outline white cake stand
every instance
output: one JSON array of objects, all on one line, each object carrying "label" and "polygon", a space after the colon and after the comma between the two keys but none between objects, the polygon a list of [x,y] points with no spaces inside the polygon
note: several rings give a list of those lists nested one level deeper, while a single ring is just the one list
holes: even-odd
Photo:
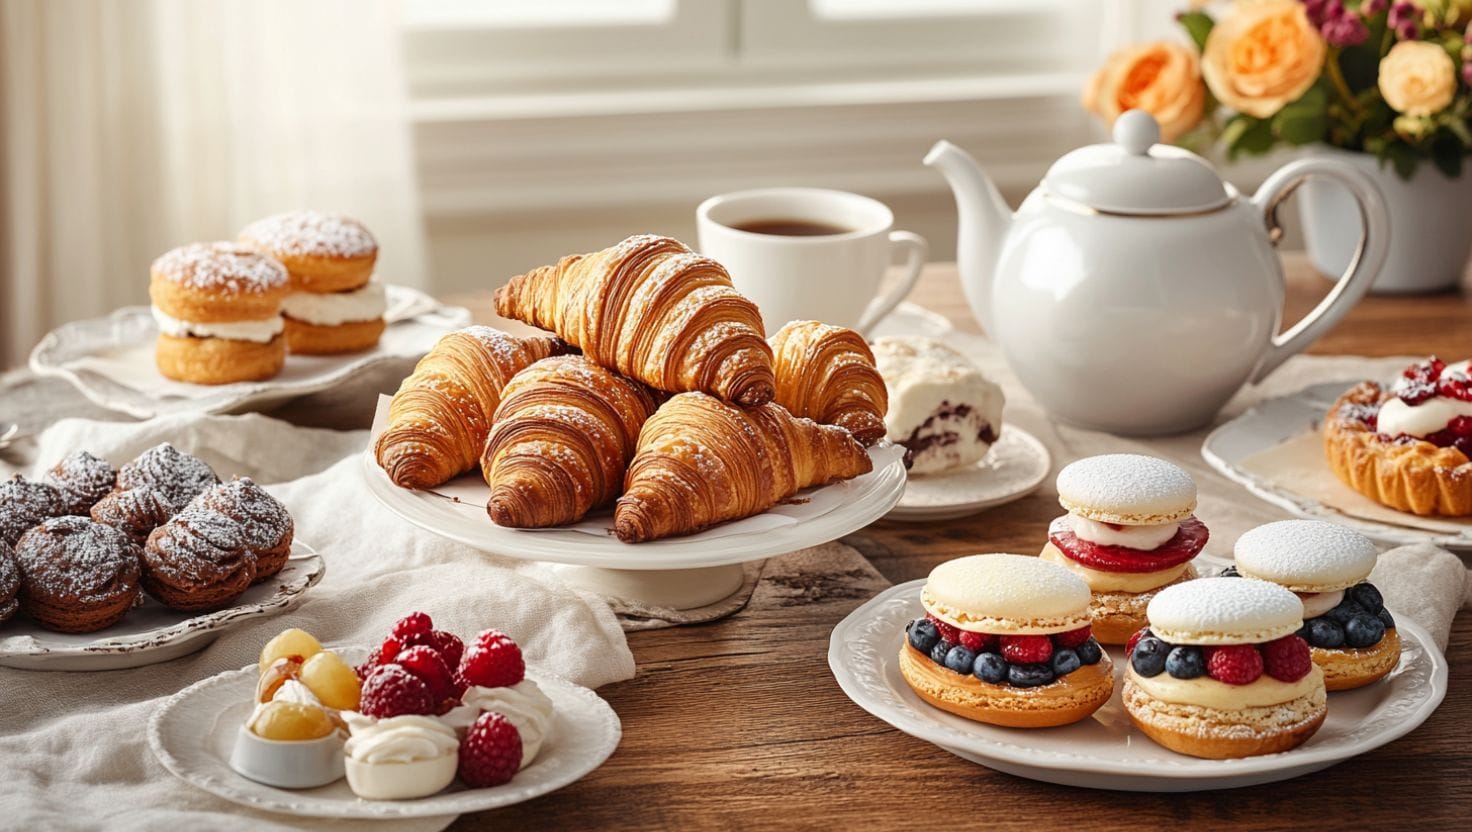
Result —
[{"label": "white cake stand", "polygon": [[443,537],[498,555],[556,564],[560,575],[570,586],[641,604],[676,609],[692,609],[712,604],[734,594],[742,586],[744,575],[741,564],[831,541],[869,525],[892,509],[904,493],[906,474],[900,459],[853,480],[799,493],[798,500],[828,489],[843,489],[843,503],[818,516],[783,527],[737,534],[713,535],[714,529],[700,534],[633,545],[622,543],[610,534],[600,535],[565,529],[526,531],[499,527],[490,521],[483,502],[450,499],[435,493],[396,487],[377,463],[370,447],[363,454],[363,470],[371,493],[390,510],[411,523]]}]

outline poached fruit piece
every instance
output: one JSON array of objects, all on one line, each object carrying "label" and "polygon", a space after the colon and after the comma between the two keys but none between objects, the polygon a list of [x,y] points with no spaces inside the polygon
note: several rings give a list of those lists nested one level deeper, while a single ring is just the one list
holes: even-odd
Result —
[{"label": "poached fruit piece", "polygon": [[324,706],[338,710],[357,710],[360,701],[361,683],[355,669],[334,653],[327,650],[314,655],[299,667],[299,679]]},{"label": "poached fruit piece", "polygon": [[318,640],[310,634],[298,628],[291,628],[283,631],[266,643],[262,649],[259,661],[259,668],[264,674],[278,658],[296,656],[302,662],[322,651],[322,646]]},{"label": "poached fruit piece", "polygon": [[262,705],[251,726],[254,733],[264,739],[280,741],[301,741],[319,739],[327,736],[337,729],[337,724],[323,709],[311,705],[293,702],[272,701]]}]

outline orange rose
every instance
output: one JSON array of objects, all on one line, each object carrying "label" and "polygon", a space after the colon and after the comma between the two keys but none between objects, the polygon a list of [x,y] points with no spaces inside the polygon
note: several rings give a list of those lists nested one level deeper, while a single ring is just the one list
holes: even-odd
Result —
[{"label": "orange rose", "polygon": [[1212,29],[1206,41],[1202,57],[1202,72],[1207,85],[1218,100],[1236,111],[1258,118],[1268,118],[1299,97],[1315,82],[1321,70],[1326,50],[1325,42],[1308,19],[1303,5],[1295,0],[1239,0]]},{"label": "orange rose", "polygon": [[1446,108],[1455,96],[1457,84],[1457,69],[1449,54],[1439,44],[1425,41],[1403,41],[1394,45],[1380,63],[1378,87],[1386,102],[1396,111],[1411,116],[1430,116]]},{"label": "orange rose", "polygon": [[1120,114],[1131,109],[1141,109],[1150,113],[1159,123],[1163,142],[1173,141],[1193,128],[1202,118],[1205,100],[1205,91],[1198,60],[1193,50],[1183,45],[1163,41],[1123,49],[1113,54],[1091,79],[1084,90],[1083,106],[1112,125]]}]

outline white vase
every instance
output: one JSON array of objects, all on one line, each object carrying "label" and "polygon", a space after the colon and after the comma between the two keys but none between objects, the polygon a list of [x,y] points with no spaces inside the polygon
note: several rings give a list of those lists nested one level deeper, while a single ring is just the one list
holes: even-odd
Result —
[{"label": "white vase", "polygon": [[[1321,146],[1313,152],[1353,165],[1374,179],[1385,199],[1390,215],[1390,244],[1388,257],[1370,291],[1378,293],[1431,292],[1455,288],[1463,277],[1472,247],[1472,168],[1455,179],[1448,178],[1429,162],[1419,164],[1410,180],[1402,179],[1388,163],[1383,169],[1374,155]],[[1301,190],[1300,211],[1309,257],[1318,271],[1334,279],[1345,272],[1360,236],[1360,214],[1348,191],[1335,182],[1317,179],[1306,182]]]}]

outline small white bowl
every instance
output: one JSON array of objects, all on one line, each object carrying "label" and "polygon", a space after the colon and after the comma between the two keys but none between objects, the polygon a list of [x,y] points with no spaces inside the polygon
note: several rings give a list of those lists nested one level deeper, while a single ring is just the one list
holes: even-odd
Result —
[{"label": "small white bowl", "polygon": [[344,777],[344,738],[336,731],[320,739],[292,741],[268,740],[256,735],[241,724],[229,763],[231,768],[243,776],[260,783],[285,789],[307,789],[326,785]]}]

